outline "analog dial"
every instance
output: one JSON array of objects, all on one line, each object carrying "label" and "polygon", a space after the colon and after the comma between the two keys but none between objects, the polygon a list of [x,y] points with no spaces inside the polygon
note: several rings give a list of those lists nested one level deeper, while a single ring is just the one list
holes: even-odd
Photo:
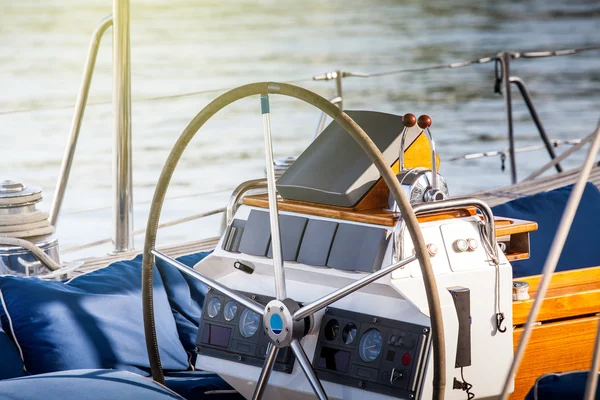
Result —
[{"label": "analog dial", "polygon": [[332,319],[330,320],[329,320],[324,329],[324,335],[327,340],[331,341],[335,339],[338,336],[340,327],[338,322],[336,319]]},{"label": "analog dial", "polygon": [[359,355],[361,359],[365,362],[371,362],[375,360],[381,352],[382,348],[382,337],[380,332],[376,328],[372,328],[367,330],[361,338],[359,345]]},{"label": "analog dial", "polygon": [[353,343],[356,338],[358,331],[357,327],[354,323],[350,322],[351,323],[346,324],[342,332],[342,341],[347,345]]},{"label": "analog dial", "polygon": [[230,300],[230,301],[226,303],[224,310],[224,317],[226,321],[232,321],[235,317],[237,313],[237,309],[238,307],[236,302],[232,300]]},{"label": "analog dial", "polygon": [[215,297],[213,297],[210,301],[208,305],[208,316],[211,318],[215,318],[219,313],[221,309],[221,302],[219,298]]},{"label": "analog dial", "polygon": [[258,330],[260,326],[260,322],[261,316],[255,312],[245,308],[241,315],[239,323],[239,328],[240,332],[244,337],[248,338],[254,335]]}]

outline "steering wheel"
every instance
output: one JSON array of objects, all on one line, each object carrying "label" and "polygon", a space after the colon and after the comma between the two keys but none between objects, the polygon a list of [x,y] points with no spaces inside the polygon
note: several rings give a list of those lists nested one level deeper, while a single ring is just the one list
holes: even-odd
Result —
[{"label": "steering wheel", "polygon": [[[227,92],[215,99],[199,112],[183,131],[173,148],[163,168],[155,190],[146,229],[142,268],[142,288],[145,337],[153,380],[164,384],[164,375],[160,360],[155,325],[153,303],[153,288],[154,256],[158,257],[224,294],[229,296],[263,317],[270,342],[265,361],[254,392],[253,399],[261,399],[264,392],[279,349],[290,346],[318,399],[328,398],[307,357],[300,342],[305,333],[305,318],[391,272],[417,259],[422,272],[430,314],[434,364],[433,385],[433,399],[443,399],[445,387],[445,353],[444,334],[438,293],[429,256],[415,214],[394,173],[377,147],[359,125],[340,109],[323,97],[300,87],[281,83],[261,82],[238,87]],[[415,248],[415,255],[391,264],[325,296],[301,307],[296,301],[287,297],[281,250],[275,181],[273,175],[268,93],[297,98],[323,111],[346,130],[356,141],[376,166],[397,203]],[[268,191],[271,232],[273,243],[273,255],[276,299],[264,306],[179,263],[154,249],[161,211],[169,183],[178,162],[188,144],[200,128],[216,113],[233,102],[252,95],[261,95],[261,105],[265,127],[265,143],[268,178]]]}]

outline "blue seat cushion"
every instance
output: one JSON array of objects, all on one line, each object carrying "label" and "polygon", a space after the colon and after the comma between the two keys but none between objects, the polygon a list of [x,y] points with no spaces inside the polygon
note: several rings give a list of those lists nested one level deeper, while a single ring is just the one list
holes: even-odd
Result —
[{"label": "blue seat cushion", "polygon": [[[174,267],[161,260],[157,259],[156,264],[164,283],[176,324],[180,339],[186,350],[192,354],[195,350],[195,343],[198,331],[204,300],[208,287],[199,281],[189,276],[182,273]],[[210,254],[212,252],[201,252],[180,257],[176,259],[191,268]]]},{"label": "blue seat cushion", "polygon": [[0,328],[0,380],[18,377],[24,376],[24,365],[19,353],[18,349],[9,336]]},{"label": "blue seat cushion", "polygon": [[56,400],[67,400],[71,399],[86,400],[129,400],[133,399],[158,400],[183,399],[181,397],[167,388],[154,382],[150,379],[130,372],[110,370],[76,370],[42,374],[0,381],[0,398],[10,400],[37,400],[41,399]]},{"label": "blue seat cushion", "polygon": [[[65,283],[13,276],[0,276],[0,295],[3,305],[0,309],[0,320],[5,331],[11,330],[15,341],[22,350],[26,370],[33,374],[76,369],[120,369],[147,374],[149,367],[143,325],[141,289],[141,255],[132,260],[116,262],[104,268],[75,278]],[[162,363],[165,370],[185,370],[189,367],[188,356],[180,341],[165,289],[160,275],[156,272],[154,282],[154,305],[157,324],[156,328]]]},{"label": "blue seat cushion", "polygon": [[[588,375],[588,371],[573,372],[552,374],[548,374],[541,376],[530,390],[524,400],[579,400],[583,399],[585,393],[586,383]],[[600,400],[600,391],[597,390],[594,399]]]},{"label": "blue seat cushion", "polygon": [[210,400],[242,400],[243,396],[236,392],[221,378],[216,373],[205,371],[186,371],[182,372],[171,372],[165,377],[166,381],[166,386],[186,399],[200,399],[208,395]]},{"label": "blue seat cushion", "polygon": [[[573,185],[563,187],[547,192],[521,198],[509,202],[492,208],[494,215],[505,217],[535,221],[538,225],[538,230],[530,233],[530,259],[513,262],[513,274],[515,278],[540,274],[549,251]],[[563,271],[600,265],[600,247],[598,243],[596,232],[600,223],[600,191],[592,183],[587,183],[569,234],[557,266],[556,271]]]}]

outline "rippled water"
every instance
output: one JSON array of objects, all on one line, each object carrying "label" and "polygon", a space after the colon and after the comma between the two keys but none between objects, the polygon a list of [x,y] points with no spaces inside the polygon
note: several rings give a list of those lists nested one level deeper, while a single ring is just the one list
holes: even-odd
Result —
[{"label": "rippled water", "polygon": [[[336,94],[334,82],[312,82],[312,75],[339,69],[357,72],[373,72],[451,62],[491,55],[502,50],[554,49],[590,46],[600,42],[600,5],[597,1],[533,0],[511,4],[489,1],[454,0],[427,4],[420,1],[244,1],[234,2],[176,0],[132,1],[132,91],[134,99],[231,87],[254,81],[307,79],[299,84],[330,98]],[[111,10],[111,1],[94,0],[0,0],[0,113],[12,110],[38,109],[34,111],[0,114],[1,175],[20,178],[45,190],[43,209],[49,208],[71,120],[74,103],[92,30]],[[428,113],[434,121],[433,130],[442,158],[441,170],[454,194],[510,184],[510,173],[501,171],[498,157],[448,163],[449,158],[468,153],[503,149],[507,146],[502,97],[493,93],[494,67],[492,63],[465,68],[366,79],[349,78],[344,81],[345,109],[368,109],[396,113]],[[257,98],[239,102],[213,118],[192,142],[178,167],[169,196],[220,191],[211,195],[167,201],[163,214],[163,222],[225,205],[230,189],[242,181],[263,175],[262,126]],[[59,229],[62,249],[110,236],[110,211],[72,212],[111,205],[111,81],[111,40],[108,34],[101,46],[89,102],[99,104],[88,107]],[[553,138],[580,138],[591,132],[600,116],[600,51],[536,60],[515,60],[511,74],[520,76],[528,85],[549,135]],[[135,227],[143,229],[156,179],[173,142],[195,114],[219,93],[153,101],[136,101],[133,105],[133,146]],[[319,113],[300,102],[277,98],[272,100],[272,120],[276,156],[298,155],[310,142]],[[204,237],[217,231],[219,216],[160,231],[160,244]],[[518,147],[541,143],[519,95],[515,94],[515,133]],[[520,179],[549,159],[546,152],[517,154]],[[582,160],[583,154],[566,162],[565,167],[576,167]],[[94,248],[95,254],[103,254],[110,246]]]}]

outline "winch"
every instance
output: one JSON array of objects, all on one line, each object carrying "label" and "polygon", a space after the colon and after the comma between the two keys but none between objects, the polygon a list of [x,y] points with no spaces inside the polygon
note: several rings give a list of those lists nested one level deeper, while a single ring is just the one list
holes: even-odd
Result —
[{"label": "winch", "polygon": [[28,186],[21,181],[8,179],[0,181],[0,274],[35,275],[40,275],[48,272],[50,268],[49,262],[39,263],[40,250],[52,261],[53,266],[59,266],[58,238],[54,235],[56,229],[48,222],[48,214],[37,209],[35,205],[42,200],[42,189],[38,187]]},{"label": "winch", "polygon": [[[425,202],[430,202],[443,200],[449,197],[448,188],[444,179],[437,171],[437,154],[434,141],[429,128],[432,123],[431,118],[426,115],[421,115],[418,119],[412,114],[408,113],[403,116],[402,121],[404,127],[401,135],[401,139],[399,155],[399,173],[397,176],[403,189],[411,203],[413,205]],[[409,169],[405,168],[404,160],[405,142],[407,130],[417,125],[423,132],[429,143],[431,154],[431,170],[422,167]],[[397,211],[397,207],[391,197],[390,200],[390,209]]]}]

